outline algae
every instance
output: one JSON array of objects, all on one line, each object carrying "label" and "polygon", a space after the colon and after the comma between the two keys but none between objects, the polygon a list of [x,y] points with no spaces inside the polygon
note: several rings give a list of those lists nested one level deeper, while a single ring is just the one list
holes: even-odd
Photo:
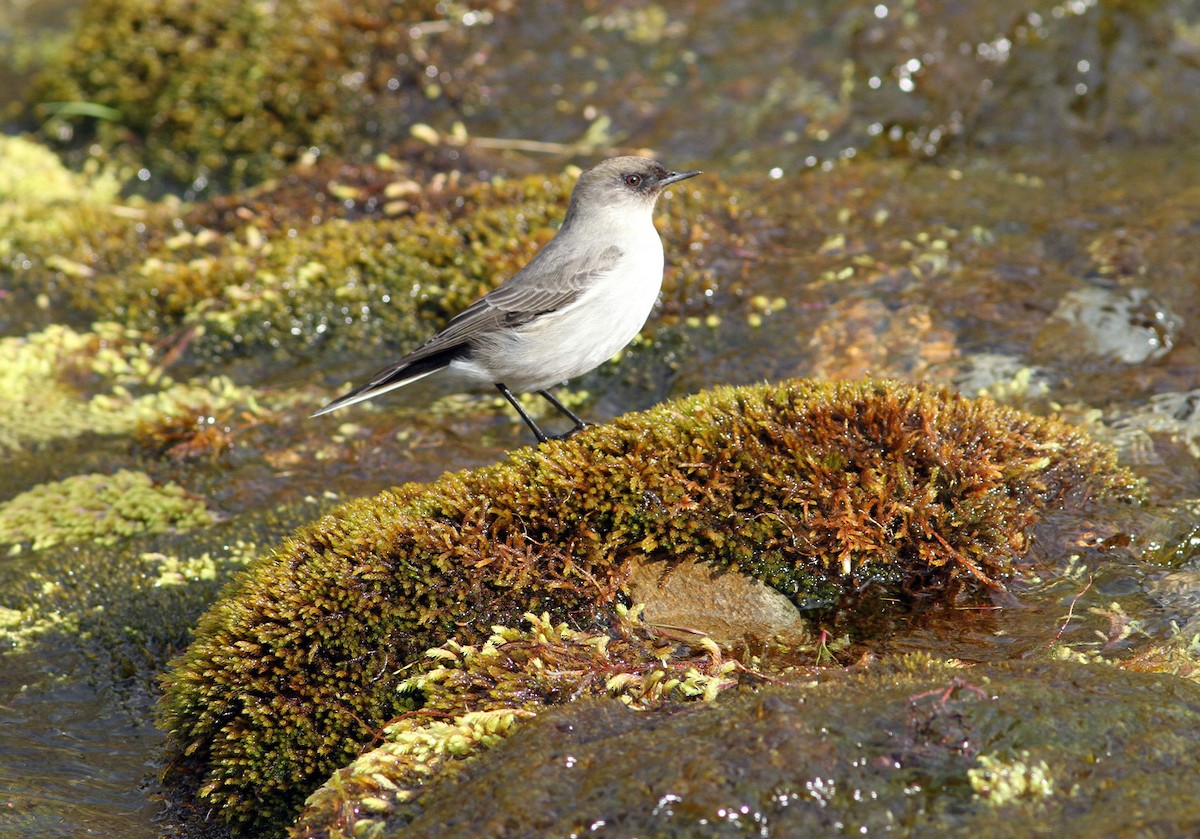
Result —
[{"label": "algae", "polygon": [[513,453],[508,463],[445,476],[427,487],[410,484],[356,501],[303,529],[252,566],[200,622],[193,644],[164,677],[163,724],[172,734],[172,783],[195,786],[202,802],[243,828],[266,832],[288,822],[303,796],[409,704],[395,692],[405,668],[432,645],[483,642],[489,628],[531,612],[583,626],[602,624],[622,597],[633,558],[647,555],[673,565],[690,558],[755,576],[837,624],[890,612],[998,587],[1016,572],[1031,529],[1048,507],[1141,497],[1140,483],[1116,466],[1112,452],[1062,423],[937,391],[884,382],[830,383],[791,381],[778,384],[716,390],[584,431],[573,439]]},{"label": "algae", "polygon": [[117,201],[122,184],[118,176],[110,170],[101,169],[94,164],[82,173],[67,168],[55,153],[45,146],[20,136],[0,136],[0,229],[8,231],[37,209],[46,209],[77,202],[103,205]]},{"label": "algae", "polygon": [[57,324],[24,336],[0,338],[0,388],[8,397],[0,402],[0,454],[85,434],[118,435],[183,416],[193,416],[202,409],[219,411],[238,407],[253,412],[259,410],[251,390],[237,386],[224,375],[196,382],[177,382],[159,367],[154,347],[143,340],[140,332],[112,322],[101,322],[85,332]]},{"label": "algae", "polygon": [[6,618],[0,630],[0,655],[23,656],[26,669],[43,672],[50,681],[91,675],[105,683],[112,681],[120,694],[133,690],[149,692],[168,660],[188,644],[196,619],[208,608],[233,575],[286,533],[328,506],[329,501],[259,510],[254,516],[223,520],[214,514],[212,523],[190,529],[142,530],[112,543],[65,540],[0,564],[0,605]]},{"label": "algae", "polygon": [[[80,173],[69,170],[51,150],[26,138],[0,136],[0,264],[8,267],[16,278],[31,270],[35,261],[48,263],[48,282],[41,287],[28,289],[38,295],[47,295],[57,282],[69,283],[92,277],[94,273],[91,254],[98,244],[110,236],[126,246],[132,241],[127,235],[143,212],[136,202],[123,206],[119,198],[122,180],[114,171],[90,161]],[[10,283],[4,276],[2,288]]]}]

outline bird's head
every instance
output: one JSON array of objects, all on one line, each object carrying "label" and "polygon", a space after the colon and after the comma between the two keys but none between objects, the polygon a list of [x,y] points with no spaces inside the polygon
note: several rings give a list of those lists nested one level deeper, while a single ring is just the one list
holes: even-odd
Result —
[{"label": "bird's head", "polygon": [[623,156],[606,160],[584,171],[580,176],[572,193],[568,215],[589,214],[599,211],[611,211],[642,214],[652,210],[658,197],[667,186],[700,174],[699,170],[671,171],[655,160],[631,156]]}]

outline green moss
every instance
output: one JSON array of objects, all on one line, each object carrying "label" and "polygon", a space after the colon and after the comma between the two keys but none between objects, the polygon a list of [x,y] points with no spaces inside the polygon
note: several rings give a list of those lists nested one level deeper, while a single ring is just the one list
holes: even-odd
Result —
[{"label": "green moss", "polygon": [[982,754],[977,757],[978,766],[967,771],[971,786],[977,795],[985,797],[992,806],[1001,807],[1012,803],[1018,798],[1046,798],[1054,795],[1054,783],[1047,763],[1043,760],[1031,764],[1028,751],[1024,751],[1017,759],[1004,760],[992,755]]},{"label": "green moss", "polygon": [[395,693],[407,663],[452,638],[463,644],[482,642],[491,628],[532,612],[586,627],[610,614],[627,578],[631,558],[647,554],[672,564],[690,558],[749,573],[802,601],[840,610],[841,618],[903,608],[915,596],[947,598],[965,589],[1000,586],[1047,506],[1139,495],[1139,483],[1115,465],[1113,453],[1062,423],[935,391],[889,383],[789,383],[715,390],[587,430],[570,440],[515,452],[506,464],[447,475],[428,486],[407,485],[347,505],[301,531],[251,568],[201,622],[194,642],[164,679],[163,723],[171,732],[177,777],[196,777],[199,795],[231,822],[262,827],[286,822],[308,789],[352,757],[383,723],[408,707]]},{"label": "green moss", "polygon": [[[371,0],[348,10],[344,3],[327,0],[264,3],[128,0],[89,0],[82,5],[72,41],[37,75],[30,98],[46,114],[57,115],[48,128],[52,135],[70,134],[77,113],[105,110],[112,118],[94,123],[99,142],[108,149],[130,151],[130,131],[142,141],[147,165],[184,183],[204,184],[210,177],[242,184],[260,179],[312,150],[354,149],[372,135],[401,139],[426,96],[425,62],[437,62],[446,46],[458,43],[463,27],[444,3]],[[412,51],[409,23],[443,19],[452,25],[442,39]]]},{"label": "green moss", "polygon": [[0,136],[0,230],[7,231],[29,213],[30,207],[50,207],[79,202],[97,204],[105,204],[116,200],[122,183],[111,173],[97,170],[81,173],[70,171],[52,151],[44,146],[19,136]]},{"label": "green moss", "polygon": [[0,564],[0,669],[12,665],[33,681],[40,672],[49,681],[95,677],[100,683],[116,685],[117,693],[150,691],[169,659],[188,645],[196,620],[210,606],[230,577],[287,533],[329,505],[328,501],[307,499],[294,504],[281,504],[252,514],[220,519],[200,527],[154,532],[148,528],[112,544],[61,541],[56,545]]},{"label": "green moss", "polygon": [[[94,274],[87,254],[107,232],[132,229],[135,220],[122,216],[115,208],[121,183],[113,173],[91,164],[81,173],[72,172],[47,148],[21,137],[0,137],[0,265],[7,265],[17,274],[30,270],[29,260],[48,261],[50,273],[76,281]],[[46,293],[48,288],[35,288],[36,293]]]},{"label": "green moss", "polygon": [[452,641],[427,652],[417,674],[399,685],[400,692],[421,694],[422,707],[384,728],[385,744],[358,758],[311,795],[293,833],[304,836],[358,836],[383,826],[383,819],[404,819],[404,812],[432,777],[444,778],[455,771],[453,763],[495,745],[544,708],[585,697],[608,696],[638,710],[656,709],[685,700],[710,701],[737,682],[737,662],[726,660],[715,642],[700,634],[685,642],[664,637],[639,620],[640,609],[617,608],[611,627],[602,632],[582,632],[551,622],[547,616],[525,615],[525,629],[497,627],[481,646],[465,646]]},{"label": "green moss", "polygon": [[24,543],[36,551],[61,543],[83,543],[112,544],[124,538],[141,533],[188,529],[209,524],[213,521],[203,500],[191,495],[173,481],[159,486],[144,473],[121,470],[111,475],[95,474],[75,476],[56,483],[40,485],[0,505],[0,543],[10,543],[15,549]]},{"label": "green moss", "polygon": [[262,241],[245,243],[233,236],[223,239],[220,252],[182,264],[164,260],[148,266],[141,280],[109,286],[109,304],[150,315],[158,306],[170,305],[169,315],[201,328],[195,351],[216,357],[263,350],[301,356],[319,347],[325,352],[382,344],[416,345],[429,336],[432,325],[441,323],[518,269],[552,236],[572,183],[560,176],[547,191],[523,201],[509,202],[509,188],[481,184],[467,190],[471,200],[488,202],[471,215],[448,219],[444,214],[422,213],[413,218],[337,220]]},{"label": "green moss", "polygon": [[43,550],[36,564],[23,564],[0,579],[6,605],[0,606],[0,647],[11,653],[52,638],[68,639],[68,648],[83,645],[91,662],[112,664],[118,678],[127,678],[137,670],[146,678],[161,668],[169,651],[186,644],[190,629],[189,620],[211,603],[222,583],[261,551],[256,544],[242,542],[231,536],[220,546],[204,544],[205,529],[190,531],[195,540],[187,543],[174,532],[168,536],[183,553],[168,553],[158,544],[151,551],[135,537],[151,535],[149,530],[141,531],[119,547],[95,547],[102,542],[65,543]]}]

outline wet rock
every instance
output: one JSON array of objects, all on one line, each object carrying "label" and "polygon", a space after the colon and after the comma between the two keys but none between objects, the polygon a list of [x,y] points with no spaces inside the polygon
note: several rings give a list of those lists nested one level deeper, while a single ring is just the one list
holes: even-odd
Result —
[{"label": "wet rock", "polygon": [[626,595],[632,563],[646,556],[675,566],[691,560],[747,574],[808,608],[820,610],[829,624],[877,632],[886,614],[1000,588],[1028,546],[1032,527],[1049,507],[1138,498],[1138,481],[1115,466],[1109,452],[1074,429],[994,404],[887,382],[825,383],[796,380],[775,385],[719,389],[583,431],[569,440],[515,452],[505,464],[446,475],[429,486],[410,484],[344,506],[311,525],[253,566],[199,624],[194,642],[165,677],[164,719],[173,736],[172,782],[194,791],[240,828],[264,834],[289,821],[305,794],[360,748],[363,734],[414,708],[397,690],[406,668],[433,645],[481,643],[493,626],[531,612],[586,628],[604,622]]},{"label": "wet rock", "polygon": [[735,572],[719,573],[712,567],[688,560],[669,569],[665,561],[654,562],[635,562],[629,579],[629,593],[634,602],[645,605],[644,616],[649,624],[670,629],[700,632],[720,642],[728,643],[748,638],[781,640],[801,644],[812,639],[812,628],[792,601],[779,592],[750,577]]}]

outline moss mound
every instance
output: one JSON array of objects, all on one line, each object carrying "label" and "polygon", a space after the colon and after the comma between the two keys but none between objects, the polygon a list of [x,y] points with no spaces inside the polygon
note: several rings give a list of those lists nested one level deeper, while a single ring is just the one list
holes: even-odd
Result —
[{"label": "moss mound", "polygon": [[787,383],[715,390],[593,428],[568,441],[517,451],[506,464],[447,475],[428,486],[406,485],[347,505],[301,531],[251,568],[200,623],[195,641],[164,679],[163,719],[177,752],[171,776],[233,822],[260,830],[288,822],[306,793],[354,756],[386,721],[411,708],[396,692],[405,665],[451,637],[469,645],[529,612],[580,625],[602,625],[623,590],[632,557],[647,554],[672,564],[691,558],[752,575],[803,602],[853,613],[855,603],[878,612],[878,596],[903,603],[916,592],[950,594],[975,585],[993,586],[1008,575],[1046,505],[1139,493],[1135,478],[1115,466],[1113,453],[1069,426],[979,401],[894,383]]},{"label": "moss mound", "polygon": [[[0,209],[0,222],[11,215],[14,222],[0,230],[0,266],[11,270],[0,282],[24,298],[42,297],[86,323],[118,317],[127,327],[165,336],[191,358],[226,372],[233,357],[284,360],[344,353],[361,363],[364,347],[410,348],[428,337],[433,329],[522,267],[556,233],[576,178],[568,173],[481,181],[460,174],[416,173],[396,163],[396,171],[363,167],[297,167],[274,189],[249,190],[188,208],[172,202],[111,204],[100,201],[105,194],[80,177],[77,201],[37,202],[24,196],[42,192],[38,180],[15,196],[13,210]],[[696,247],[728,241],[741,227],[736,193],[715,181],[699,199],[685,192],[665,202],[659,214],[671,261],[683,267],[669,271],[663,314],[667,319],[707,307],[704,291],[713,285],[709,255]],[[406,208],[390,212],[386,193],[393,189]]]}]

